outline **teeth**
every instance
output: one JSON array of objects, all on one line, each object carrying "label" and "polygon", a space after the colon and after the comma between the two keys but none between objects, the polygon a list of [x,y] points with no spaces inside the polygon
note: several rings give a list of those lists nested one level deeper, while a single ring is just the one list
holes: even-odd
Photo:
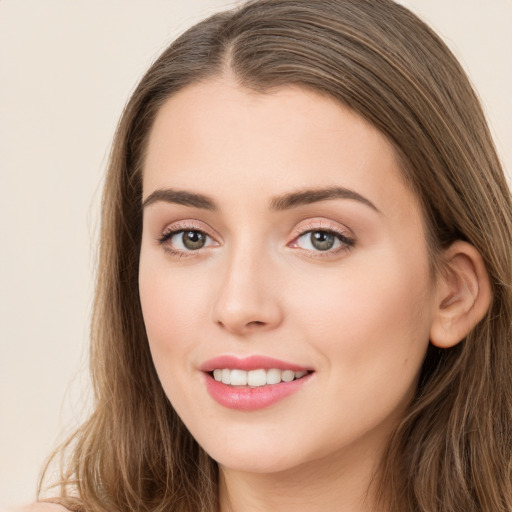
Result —
[{"label": "teeth", "polygon": [[252,370],[247,373],[247,381],[248,385],[252,387],[256,387],[266,385],[267,381],[266,372],[263,368],[258,370]]},{"label": "teeth", "polygon": [[294,372],[290,370],[286,370],[282,372],[282,376],[281,377],[284,382],[291,382],[295,377]]},{"label": "teeth", "polygon": [[267,384],[277,384],[281,382],[282,371],[278,369],[270,369],[266,371]]},{"label": "teeth", "polygon": [[234,386],[242,386],[259,387],[267,385],[277,384],[281,382],[290,382],[306,375],[308,371],[299,371],[295,372],[291,370],[267,369],[260,369],[248,371],[237,369],[215,369],[213,372],[213,378],[217,381]]},{"label": "teeth", "polygon": [[234,369],[236,370],[231,370],[231,380],[230,384],[234,386],[246,386],[247,384],[247,371]]},{"label": "teeth", "polygon": [[221,381],[225,384],[230,384],[231,382],[231,371],[228,369],[224,369],[220,372],[222,372],[221,377]]}]

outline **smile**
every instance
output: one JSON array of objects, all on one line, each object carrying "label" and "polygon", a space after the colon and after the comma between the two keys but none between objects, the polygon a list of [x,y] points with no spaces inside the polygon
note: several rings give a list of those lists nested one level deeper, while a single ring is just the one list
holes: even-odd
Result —
[{"label": "smile", "polygon": [[240,369],[215,369],[213,372],[213,378],[218,382],[232,386],[240,386],[259,387],[269,385],[275,385],[284,382],[290,382],[303,377],[309,372],[305,371],[282,370],[275,368],[272,369],[257,369],[248,371]]},{"label": "smile", "polygon": [[302,390],[315,374],[314,369],[288,362],[263,356],[238,357],[226,355],[205,362],[199,369],[203,372],[205,386],[210,397],[220,405],[227,408],[242,411],[253,411],[268,407]]}]

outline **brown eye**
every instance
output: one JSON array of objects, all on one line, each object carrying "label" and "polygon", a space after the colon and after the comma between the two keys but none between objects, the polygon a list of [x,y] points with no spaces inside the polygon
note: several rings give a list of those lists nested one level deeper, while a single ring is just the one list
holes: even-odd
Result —
[{"label": "brown eye", "polygon": [[184,247],[190,250],[195,250],[200,249],[204,246],[206,242],[206,238],[207,238],[205,234],[199,231],[182,231],[182,242]]}]

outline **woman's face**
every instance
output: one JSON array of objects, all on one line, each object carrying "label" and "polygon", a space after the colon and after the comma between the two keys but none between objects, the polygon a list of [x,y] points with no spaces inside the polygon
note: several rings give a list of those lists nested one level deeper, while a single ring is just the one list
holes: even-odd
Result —
[{"label": "woman's face", "polygon": [[291,86],[264,94],[248,91],[229,81],[220,79],[190,86],[169,99],[161,109],[151,131],[143,178],[144,215],[139,280],[142,309],[154,363],[166,395],[196,440],[222,467],[257,472],[277,472],[320,460],[348,462],[377,456],[414,392],[427,345],[434,308],[434,294],[419,203],[402,180],[393,148],[381,134],[354,113],[329,98]]}]

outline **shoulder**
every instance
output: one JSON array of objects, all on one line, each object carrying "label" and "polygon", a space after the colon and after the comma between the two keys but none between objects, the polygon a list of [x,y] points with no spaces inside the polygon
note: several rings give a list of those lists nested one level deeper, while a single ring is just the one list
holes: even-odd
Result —
[{"label": "shoulder", "polygon": [[1,509],[0,512],[70,512],[66,508],[60,505],[53,503],[38,502],[29,505],[18,507],[13,508]]}]

